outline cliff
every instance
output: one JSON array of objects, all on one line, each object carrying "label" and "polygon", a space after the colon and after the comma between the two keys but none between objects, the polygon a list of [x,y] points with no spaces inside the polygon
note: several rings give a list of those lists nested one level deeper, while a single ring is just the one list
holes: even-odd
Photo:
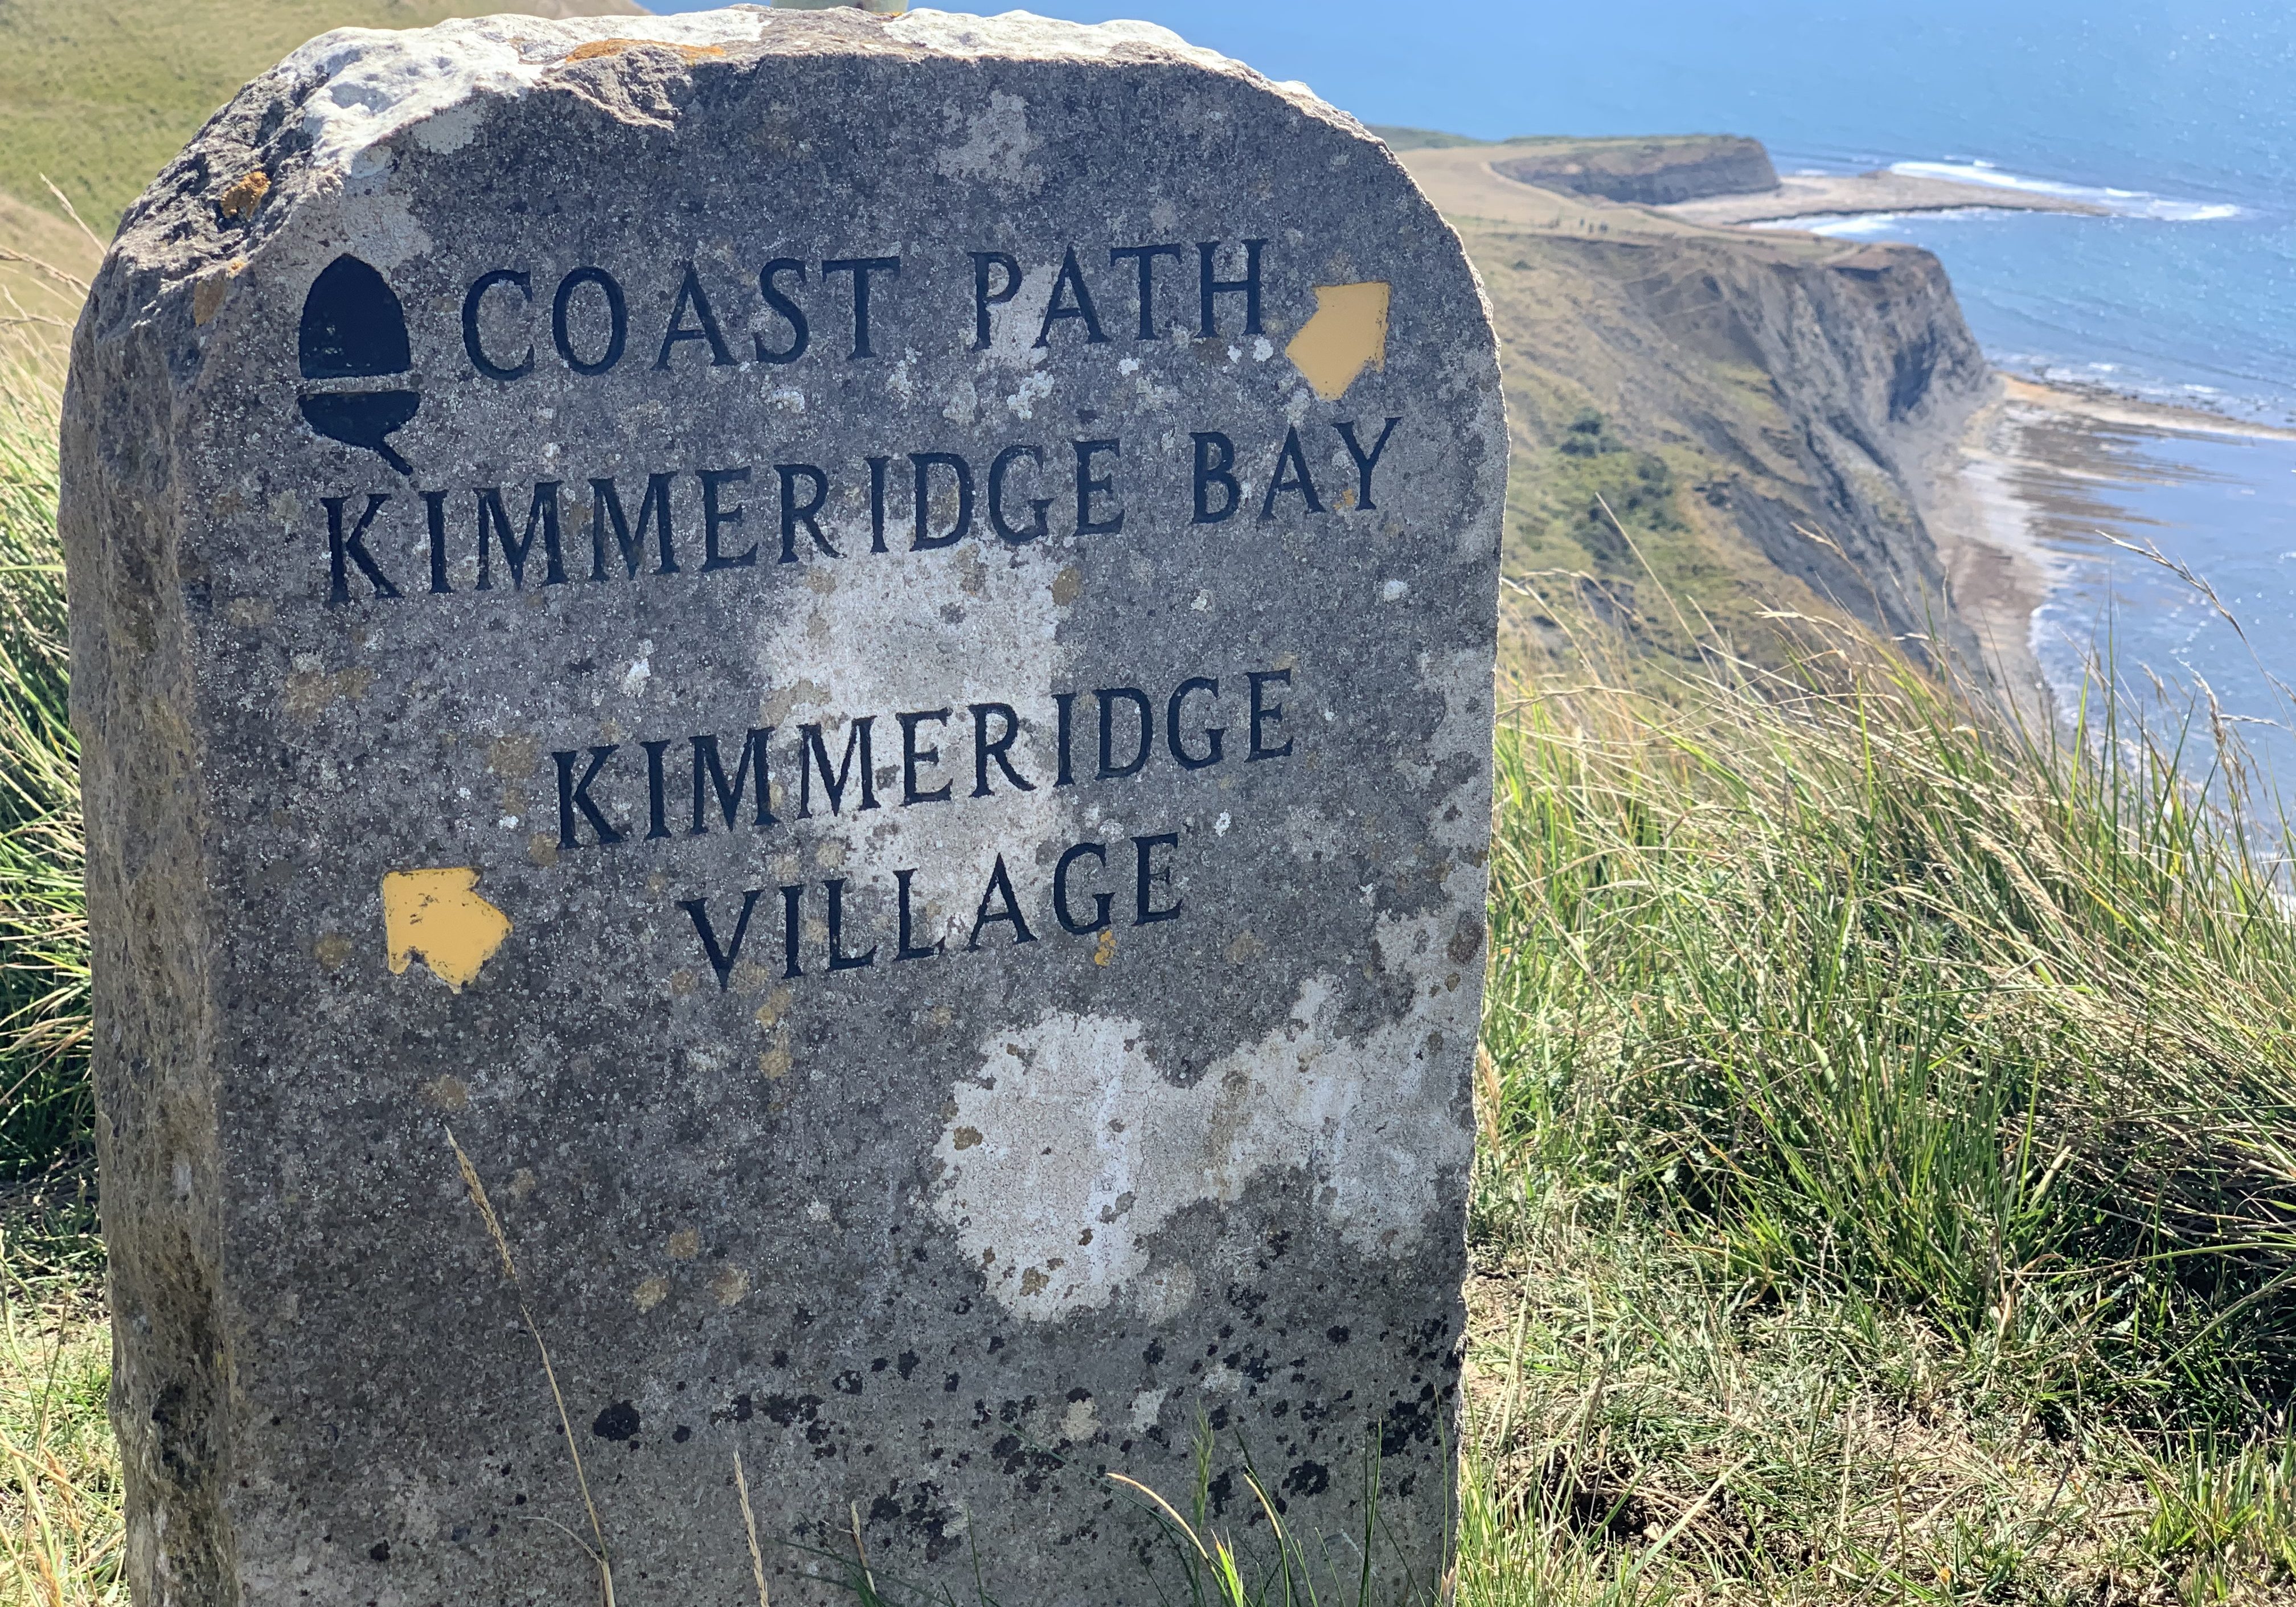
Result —
[{"label": "cliff", "polygon": [[1508,574],[1532,594],[1575,585],[1659,651],[1690,652],[1692,635],[1662,604],[1634,605],[1653,575],[1673,598],[1751,644],[1766,613],[1841,611],[1903,637],[1948,632],[1964,652],[1974,646],[1965,629],[1943,617],[1944,581],[1938,545],[1919,511],[1932,459],[1954,448],[1971,414],[1992,397],[1997,383],[1964,324],[1940,264],[1920,249],[1700,226],[1656,211],[1526,185],[1508,176],[1512,146],[1417,150],[1404,159],[1461,233],[1484,278],[1501,333],[1515,457],[1510,496]]},{"label": "cliff", "polygon": [[1525,154],[1502,157],[1492,165],[1505,177],[1555,192],[1644,205],[1659,205],[1775,189],[1780,182],[1764,146],[1756,139],[1727,135],[1695,135],[1636,139],[1570,139],[1511,142],[1510,150],[1528,150]]},{"label": "cliff", "polygon": [[1487,153],[1481,160],[1509,178],[1560,193],[1583,195],[1641,205],[1664,205],[1775,191],[1781,183],[1764,146],[1758,140],[1736,135],[1668,135],[1640,137],[1523,136],[1498,142],[1403,126],[1371,125],[1371,130],[1398,152],[1475,148]]}]

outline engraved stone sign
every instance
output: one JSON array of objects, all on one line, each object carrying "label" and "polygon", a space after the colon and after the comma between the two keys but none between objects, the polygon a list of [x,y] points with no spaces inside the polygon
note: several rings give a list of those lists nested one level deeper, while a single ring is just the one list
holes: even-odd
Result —
[{"label": "engraved stone sign", "polygon": [[77,722],[84,742],[102,1145],[133,1583],[143,1603],[797,1603],[833,1601],[865,1573],[884,1595],[1103,1606],[1169,1599],[1189,1564],[1142,1486],[1267,1558],[1385,1601],[1433,1599],[1446,1561],[1483,910],[1504,417],[1484,303],[1456,239],[1378,142],[1316,99],[1144,25],[740,9],[680,18],[480,21],[324,36],[240,94],[128,213],[78,330],[63,446]]}]

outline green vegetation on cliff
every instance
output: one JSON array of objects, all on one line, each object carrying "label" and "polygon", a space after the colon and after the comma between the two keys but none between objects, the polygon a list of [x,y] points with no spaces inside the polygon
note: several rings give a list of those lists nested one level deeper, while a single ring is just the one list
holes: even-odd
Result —
[{"label": "green vegetation on cliff", "polygon": [[1656,205],[1775,189],[1779,181],[1765,149],[1757,140],[1734,135],[1690,135],[1644,139],[1529,140],[1513,142],[1496,169],[1513,180],[1570,193],[1596,196],[1618,201]]}]

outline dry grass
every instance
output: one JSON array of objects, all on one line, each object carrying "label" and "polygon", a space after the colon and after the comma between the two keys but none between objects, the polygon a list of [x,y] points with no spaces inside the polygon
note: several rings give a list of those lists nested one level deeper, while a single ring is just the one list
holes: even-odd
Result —
[{"label": "dry grass", "polygon": [[122,1480],[106,1410],[111,1355],[94,1209],[86,1067],[86,971],[76,749],[66,720],[63,584],[53,521],[59,379],[51,347],[0,319],[0,1603],[11,1607],[73,1607],[127,1600],[120,1568]]},{"label": "dry grass", "polygon": [[86,1158],[93,1114],[86,1080],[86,950],[76,742],[68,724],[63,571],[55,529],[57,382],[26,347],[0,338],[0,1182]]},{"label": "dry grass", "polygon": [[122,1483],[116,1447],[105,1411],[111,1368],[110,1327],[87,1276],[29,1279],[21,1275],[28,1258],[2,1242],[4,1296],[0,1296],[0,1602],[11,1607],[85,1607],[127,1600],[120,1566]]},{"label": "dry grass", "polygon": [[2296,1602],[2290,1567],[2296,1521],[2286,1444],[2260,1439],[2242,1449],[2199,1436],[2176,1450],[2103,1417],[2070,1434],[2054,1433],[2017,1397],[1986,1386],[1934,1327],[1848,1296],[1806,1288],[1785,1299],[1757,1298],[1686,1240],[1574,1191],[1556,1189],[1530,1200],[1505,1254],[1471,1285],[1470,1431],[1460,1602],[1490,1607],[1670,1600],[1703,1603]]}]

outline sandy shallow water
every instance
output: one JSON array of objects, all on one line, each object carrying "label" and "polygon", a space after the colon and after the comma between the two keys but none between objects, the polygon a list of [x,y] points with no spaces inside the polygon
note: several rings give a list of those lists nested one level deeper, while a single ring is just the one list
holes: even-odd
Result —
[{"label": "sandy shallow water", "polygon": [[[2276,601],[2280,565],[2296,562],[2296,551],[2251,551],[2255,523],[2290,499],[2282,488],[2296,471],[2296,432],[2098,390],[2048,386],[2004,375],[1999,398],[1972,417],[1961,442],[1927,467],[1922,508],[1938,541],[1956,606],[1987,644],[1989,669],[2028,716],[2061,704],[2108,640],[2123,685],[2149,687],[2153,674],[2172,684],[2171,701],[2186,693],[2218,697],[2281,770],[2296,748],[2287,729],[2288,697],[2275,682],[2296,680],[2296,641]],[[2205,593],[2169,568],[2116,543],[2152,548],[2208,582]]]}]

